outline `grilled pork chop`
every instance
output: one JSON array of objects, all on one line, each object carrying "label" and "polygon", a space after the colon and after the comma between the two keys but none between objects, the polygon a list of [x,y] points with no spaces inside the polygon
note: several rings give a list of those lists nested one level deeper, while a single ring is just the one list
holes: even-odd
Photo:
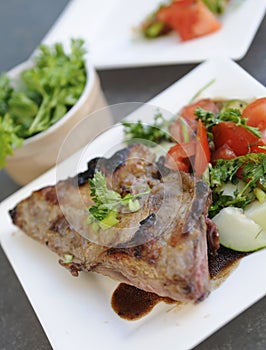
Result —
[{"label": "grilled pork chop", "polygon": [[[207,254],[206,224],[205,219],[210,201],[210,193],[207,185],[201,181],[196,181],[191,175],[181,172],[170,171],[159,163],[155,163],[155,155],[144,145],[134,145],[117,152],[111,159],[97,158],[88,163],[88,169],[75,177],[60,182],[55,186],[49,186],[35,192],[28,198],[20,202],[10,213],[13,223],[28,235],[46,246],[62,258],[58,261],[75,275],[82,271],[94,271],[110,277],[121,282],[136,286],[137,288],[179,301],[192,302],[203,300],[209,293],[209,276]],[[150,192],[140,198],[141,209],[136,212],[120,213],[120,222],[109,230],[95,232],[87,222],[88,209],[93,203],[90,194],[89,179],[93,178],[96,170],[101,171],[106,177],[108,186],[123,195],[129,193],[140,193],[148,186]],[[74,258],[70,261],[66,261],[65,256]]]}]

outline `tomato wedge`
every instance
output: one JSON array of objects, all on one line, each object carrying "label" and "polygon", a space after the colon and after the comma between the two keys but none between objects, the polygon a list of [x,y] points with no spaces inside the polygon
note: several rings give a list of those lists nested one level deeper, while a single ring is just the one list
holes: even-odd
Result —
[{"label": "tomato wedge", "polygon": [[166,159],[165,165],[169,168],[173,170],[181,170],[187,172],[189,172],[191,165],[189,158],[195,155],[195,143],[196,142],[192,141],[191,142],[181,143],[179,143],[170,148],[167,154]]},{"label": "tomato wedge", "polygon": [[198,0],[181,0],[172,2],[169,6],[164,7],[158,12],[157,16],[159,20],[166,24],[178,33],[182,41],[188,40],[212,33],[220,29],[221,25],[214,15],[202,1]]},{"label": "tomato wedge", "polygon": [[249,104],[244,110],[242,114],[242,116],[248,119],[247,124],[251,126],[256,127],[262,132],[262,136],[266,141],[266,97],[262,98],[260,98]]},{"label": "tomato wedge", "polygon": [[210,151],[209,147],[207,134],[206,129],[204,125],[201,121],[198,121],[198,125],[196,138],[191,141],[177,144],[169,149],[166,159],[166,166],[173,170],[182,170],[188,173],[192,165],[190,159],[192,157],[194,157],[194,164],[193,169],[196,175],[197,176],[201,176],[206,169],[210,160]]},{"label": "tomato wedge", "polygon": [[208,99],[202,99],[192,104],[183,107],[180,113],[182,117],[188,120],[196,120],[195,111],[197,108],[201,108],[209,112],[211,112],[215,114],[219,112],[219,110],[216,104],[212,100]]},{"label": "tomato wedge", "polygon": [[247,154],[250,150],[250,146],[257,143],[259,139],[253,134],[248,130],[240,126],[236,126],[236,124],[232,122],[222,122],[212,127],[213,139],[214,139],[215,149],[218,149],[226,143],[236,155],[239,156]]},{"label": "tomato wedge", "polygon": [[196,146],[195,158],[194,165],[194,169],[196,176],[201,176],[208,166],[208,164],[210,160],[210,151],[208,141],[207,132],[205,127],[201,120],[199,120],[198,123],[197,135]]},{"label": "tomato wedge", "polygon": [[217,161],[217,160],[221,159],[228,160],[232,159],[236,157],[236,155],[232,149],[226,144],[223,145],[217,149],[216,149],[212,155],[211,160],[212,158],[212,163],[216,163]]}]

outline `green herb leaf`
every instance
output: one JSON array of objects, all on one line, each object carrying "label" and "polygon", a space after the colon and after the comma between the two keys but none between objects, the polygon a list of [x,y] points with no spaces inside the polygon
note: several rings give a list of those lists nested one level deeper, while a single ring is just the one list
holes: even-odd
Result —
[{"label": "green herb leaf", "polygon": [[128,144],[135,140],[133,139],[146,140],[156,143],[159,143],[163,141],[170,141],[171,138],[168,132],[168,128],[171,122],[163,118],[162,113],[158,112],[154,117],[154,121],[152,125],[148,125],[143,123],[139,120],[137,123],[125,121],[122,123],[124,127],[125,140]]},{"label": "green herb leaf", "polygon": [[122,206],[128,206],[129,211],[134,212],[140,210],[140,204],[138,198],[149,193],[150,191],[139,193],[134,195],[128,194],[123,198],[118,192],[108,189],[107,186],[106,179],[102,173],[97,171],[94,176],[90,181],[89,179],[91,196],[96,205],[89,207],[88,224],[93,224],[93,228],[97,231],[99,228],[104,229],[110,228],[119,222],[118,218],[119,210]]},{"label": "green herb leaf", "polygon": [[197,120],[202,120],[209,133],[211,130],[212,126],[216,125],[222,122],[229,121],[234,123],[238,126],[240,126],[248,130],[252,133],[259,138],[261,137],[261,133],[260,132],[257,128],[247,125],[247,120],[249,119],[241,117],[241,113],[238,109],[234,109],[230,108],[223,112],[222,112],[215,114],[202,109],[203,108],[197,108],[195,112],[195,114],[197,118]]},{"label": "green herb leaf", "polygon": [[23,140],[17,136],[17,130],[18,128],[14,126],[12,120],[8,114],[7,113],[4,117],[0,117],[0,168],[4,166],[6,157],[13,154],[13,148],[22,146]]},{"label": "green herb leaf", "polygon": [[[237,157],[230,160],[218,160],[215,166],[210,169],[210,185],[213,195],[213,202],[210,211],[210,216],[212,217],[218,213],[223,207],[232,206],[244,208],[248,204],[255,199],[258,192],[255,188],[260,188],[264,193],[266,189],[266,153],[251,153],[246,155]],[[241,171],[241,180],[245,182],[245,186],[240,190],[235,192],[235,196],[228,196],[223,194],[222,187],[225,184],[229,182],[236,184],[239,180],[237,173]]]}]

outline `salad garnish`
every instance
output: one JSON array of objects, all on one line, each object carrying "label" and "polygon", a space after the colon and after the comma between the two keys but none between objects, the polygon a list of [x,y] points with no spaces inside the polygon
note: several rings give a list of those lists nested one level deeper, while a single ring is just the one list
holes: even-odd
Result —
[{"label": "salad garnish", "polygon": [[195,111],[196,118],[197,120],[201,120],[204,124],[208,131],[210,133],[213,126],[218,124],[222,122],[226,122],[228,121],[233,122],[236,126],[240,126],[248,130],[253,134],[259,138],[261,137],[261,133],[257,127],[253,127],[249,125],[247,125],[248,118],[245,118],[241,116],[241,114],[240,110],[231,108],[228,109],[223,112],[220,112],[216,114],[213,113],[202,109],[203,108],[197,108]]},{"label": "salad garnish", "polygon": [[[177,114],[175,120],[165,121],[164,128],[168,127],[171,142],[167,144],[168,150],[164,159],[164,165],[173,170],[188,172],[208,183],[212,192],[212,201],[208,215],[217,225],[222,244],[230,240],[230,248],[235,250],[242,249],[246,251],[253,251],[265,247],[266,243],[266,228],[265,214],[266,208],[266,97],[255,100],[249,103],[240,99],[220,100],[202,99],[184,106]],[[235,212],[237,216],[234,220],[234,230],[241,230],[246,227],[245,234],[232,240],[230,224],[223,224],[224,220],[229,220]],[[155,138],[153,126],[149,126],[148,138],[161,143],[160,138]],[[239,245],[239,239],[245,241],[243,246]],[[261,232],[259,242],[257,232]],[[140,120],[137,127],[142,128]],[[144,132],[140,137],[146,137]]]},{"label": "salad garnish", "polygon": [[[230,206],[238,207],[244,209],[248,204],[257,199],[263,202],[266,196],[266,153],[250,153],[246,155],[237,157],[230,160],[225,160],[221,159],[217,161],[216,165],[210,168],[210,186],[212,190],[213,200],[209,213],[210,217],[214,216],[223,208]],[[241,189],[236,189],[233,196],[223,194],[223,185],[230,182],[236,184],[241,181],[245,182],[244,183]]]}]

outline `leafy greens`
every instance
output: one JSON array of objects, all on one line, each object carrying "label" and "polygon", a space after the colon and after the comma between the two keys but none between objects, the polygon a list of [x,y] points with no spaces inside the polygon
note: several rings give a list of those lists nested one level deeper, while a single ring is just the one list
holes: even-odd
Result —
[{"label": "leafy greens", "polygon": [[47,129],[63,117],[68,110],[75,104],[83,92],[87,79],[86,74],[84,57],[85,53],[84,44],[83,40],[77,39],[71,39],[70,54],[65,53],[62,44],[58,43],[51,47],[42,44],[39,49],[39,53],[34,57],[33,67],[25,70],[21,74],[20,81],[17,88],[13,87],[11,79],[3,72],[0,76],[0,142],[1,146],[0,155],[0,168],[4,165],[4,161],[7,156],[12,154],[13,147],[19,147],[23,140]]},{"label": "leafy greens", "polygon": [[209,133],[210,132],[212,127],[222,122],[230,121],[236,124],[236,126],[240,126],[248,130],[256,136],[260,138],[261,137],[261,133],[260,132],[257,128],[247,125],[247,118],[241,117],[241,113],[240,110],[236,109],[230,108],[223,112],[220,112],[216,114],[207,111],[201,108],[197,108],[195,112],[195,114],[198,120],[201,120],[204,124]]},{"label": "leafy greens", "polygon": [[[213,200],[209,213],[211,217],[215,216],[223,207],[233,206],[243,208],[258,197],[257,193],[266,192],[266,153],[250,153],[246,155],[237,157],[230,160],[225,160],[221,159],[217,161],[216,165],[210,168],[210,186],[212,190]],[[223,185],[229,182],[236,184],[239,182],[239,176],[241,176],[241,180],[245,183],[241,190],[236,189],[234,195],[235,196],[224,195],[222,187]]]},{"label": "leafy greens", "polygon": [[137,141],[133,139],[146,140],[150,141],[154,143],[159,143],[163,141],[170,141],[171,139],[169,132],[168,134],[168,129],[170,122],[166,120],[159,111],[154,117],[154,121],[153,125],[144,124],[139,120],[137,123],[125,121],[121,123],[124,125],[125,142],[130,143]]}]

